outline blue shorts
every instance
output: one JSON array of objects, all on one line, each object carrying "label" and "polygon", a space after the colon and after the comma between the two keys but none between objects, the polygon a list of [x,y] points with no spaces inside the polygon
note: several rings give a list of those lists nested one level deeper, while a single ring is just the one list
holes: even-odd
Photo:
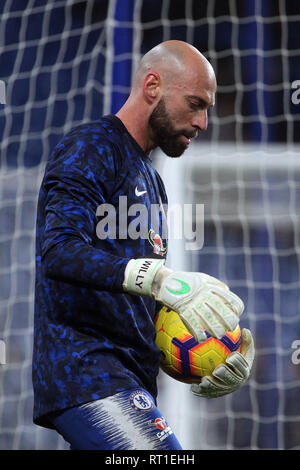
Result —
[{"label": "blue shorts", "polygon": [[55,428],[70,445],[70,449],[75,450],[183,450],[169,425],[155,404],[152,395],[140,388],[124,391],[112,396],[68,409],[52,416],[51,421]]}]

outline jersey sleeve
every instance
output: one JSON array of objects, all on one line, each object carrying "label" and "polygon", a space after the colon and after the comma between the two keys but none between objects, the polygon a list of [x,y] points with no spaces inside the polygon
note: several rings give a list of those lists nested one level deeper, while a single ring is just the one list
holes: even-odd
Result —
[{"label": "jersey sleeve", "polygon": [[42,231],[42,238],[41,256],[46,275],[52,279],[95,289],[122,292],[122,286],[125,268],[129,260],[115,256],[110,253],[95,247],[96,235],[95,231],[97,206],[107,201],[115,183],[117,171],[117,161],[111,149],[103,147],[99,148],[92,144],[79,141],[66,149],[60,150],[60,155],[49,164],[46,170],[42,186],[44,194],[44,212],[41,225],[37,228]]}]

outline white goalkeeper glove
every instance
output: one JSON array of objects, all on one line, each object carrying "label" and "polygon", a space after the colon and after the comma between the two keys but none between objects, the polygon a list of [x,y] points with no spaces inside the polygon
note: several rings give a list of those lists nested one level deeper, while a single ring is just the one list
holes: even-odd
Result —
[{"label": "white goalkeeper glove", "polygon": [[214,370],[211,376],[204,376],[200,384],[192,384],[190,389],[192,393],[200,397],[213,398],[219,397],[233,392],[242,386],[247,380],[250,374],[255,354],[254,344],[252,335],[250,331],[246,329],[242,329],[241,333],[242,337],[240,352],[234,352],[229,355],[226,360],[226,364],[219,364]]},{"label": "white goalkeeper glove", "polygon": [[219,339],[224,336],[226,330],[233,331],[239,323],[239,318],[245,308],[241,299],[229,290],[228,286],[215,278],[203,273],[172,271],[164,266],[165,259],[142,258],[130,260],[126,267],[123,285],[124,290],[132,294],[151,297],[176,311],[187,328],[199,343],[207,340],[203,327],[213,336]]}]

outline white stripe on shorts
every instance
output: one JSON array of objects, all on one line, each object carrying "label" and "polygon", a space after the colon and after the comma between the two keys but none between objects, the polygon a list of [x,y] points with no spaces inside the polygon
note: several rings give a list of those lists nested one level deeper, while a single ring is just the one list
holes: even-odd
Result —
[{"label": "white stripe on shorts", "polygon": [[102,433],[110,446],[114,447],[125,448],[129,450],[144,450],[163,449],[162,444],[157,437],[154,431],[153,426],[149,425],[150,414],[142,411],[135,411],[130,405],[128,397],[121,392],[115,395],[86,404],[80,406],[81,409],[87,412],[90,423],[94,426],[100,428]]}]

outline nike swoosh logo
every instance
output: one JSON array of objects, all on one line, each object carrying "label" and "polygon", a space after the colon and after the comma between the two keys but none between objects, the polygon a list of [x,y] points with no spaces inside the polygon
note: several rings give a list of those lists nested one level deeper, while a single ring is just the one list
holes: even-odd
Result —
[{"label": "nike swoosh logo", "polygon": [[140,196],[146,193],[147,191],[146,190],[142,191],[138,191],[138,189],[136,186],[135,191],[135,195],[139,197]]},{"label": "nike swoosh logo", "polygon": [[176,278],[172,278],[177,281],[181,284],[181,289],[177,290],[173,290],[167,287],[166,288],[168,291],[176,295],[179,295],[188,293],[190,290],[190,286],[184,281]]}]

